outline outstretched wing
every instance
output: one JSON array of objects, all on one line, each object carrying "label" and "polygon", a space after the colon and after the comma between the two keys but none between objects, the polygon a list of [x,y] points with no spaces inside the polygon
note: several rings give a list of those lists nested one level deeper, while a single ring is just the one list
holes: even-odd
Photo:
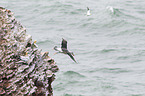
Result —
[{"label": "outstretched wing", "polygon": [[76,61],[70,52],[67,53],[74,62],[77,63]]},{"label": "outstretched wing", "polygon": [[89,7],[87,7],[87,10],[89,10]]},{"label": "outstretched wing", "polygon": [[67,41],[62,38],[61,48],[63,48],[67,49]]}]

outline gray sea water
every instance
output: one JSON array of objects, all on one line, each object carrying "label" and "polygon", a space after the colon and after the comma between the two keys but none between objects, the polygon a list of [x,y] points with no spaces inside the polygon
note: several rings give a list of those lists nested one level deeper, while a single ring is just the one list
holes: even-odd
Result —
[{"label": "gray sea water", "polygon": [[[145,96],[145,0],[0,0],[0,6],[7,8],[14,12],[17,20],[21,22],[23,26],[27,27],[27,33],[33,35],[33,40],[37,40],[37,44],[44,52],[49,50],[50,57],[54,58],[60,70],[56,74],[56,78],[52,85],[53,89],[54,96]],[[66,39],[68,42],[68,49],[74,52],[76,61],[78,62],[78,64],[74,63],[67,55],[59,54],[54,55],[55,51],[53,49],[54,46],[60,46],[62,38]],[[91,11],[91,16],[86,16],[87,7],[89,7]]]}]

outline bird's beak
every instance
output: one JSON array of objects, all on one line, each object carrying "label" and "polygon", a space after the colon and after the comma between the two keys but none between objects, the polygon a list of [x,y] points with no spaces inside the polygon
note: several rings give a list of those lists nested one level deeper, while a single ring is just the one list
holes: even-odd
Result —
[{"label": "bird's beak", "polygon": [[28,52],[26,52],[25,56],[29,55],[28,54]]},{"label": "bird's beak", "polygon": [[34,43],[35,45],[37,41],[35,39]]}]

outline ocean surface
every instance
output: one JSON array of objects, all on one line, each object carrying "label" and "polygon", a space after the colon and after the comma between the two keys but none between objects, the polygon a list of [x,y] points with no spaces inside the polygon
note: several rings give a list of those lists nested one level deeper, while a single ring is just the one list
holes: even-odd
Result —
[{"label": "ocean surface", "polygon": [[[60,70],[56,74],[56,78],[52,85],[53,89],[54,96],[145,96],[145,0],[0,0],[0,6],[4,7],[11,10],[14,14],[17,20],[21,22],[23,26],[25,26],[27,30],[27,33],[32,35],[33,41],[36,40],[39,47],[43,52],[48,51],[50,56],[55,60]],[[58,54],[54,55],[55,51],[53,49],[54,45],[60,47],[62,38],[66,39],[68,43],[68,49],[75,53],[75,58],[78,64],[74,63],[69,56],[62,54]],[[86,15],[87,11],[87,7],[89,7],[91,12],[90,16]]]}]

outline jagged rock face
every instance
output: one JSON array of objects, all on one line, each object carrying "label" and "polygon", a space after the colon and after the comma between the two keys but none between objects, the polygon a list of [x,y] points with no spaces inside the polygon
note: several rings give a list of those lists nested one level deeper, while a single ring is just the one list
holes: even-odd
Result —
[{"label": "jagged rock face", "polygon": [[32,42],[32,38],[31,36],[26,34],[26,29],[19,23],[21,22],[17,22],[11,11],[4,8],[0,7],[0,96],[22,96],[24,95],[29,96],[33,95],[34,96],[51,96],[53,95],[51,85],[52,81],[53,82],[55,75],[54,73],[58,71],[58,68],[53,59],[51,59],[48,55],[48,51],[43,54],[41,52],[38,48],[35,42]]}]

